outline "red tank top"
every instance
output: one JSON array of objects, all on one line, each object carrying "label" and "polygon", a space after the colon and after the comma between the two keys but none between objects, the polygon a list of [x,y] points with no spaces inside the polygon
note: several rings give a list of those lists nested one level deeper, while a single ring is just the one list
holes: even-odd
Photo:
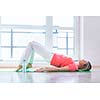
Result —
[{"label": "red tank top", "polygon": [[55,53],[52,58],[50,64],[57,67],[61,67],[68,66],[69,67],[69,71],[74,71],[78,70],[78,65],[74,62],[72,58],[62,55],[58,54]]}]

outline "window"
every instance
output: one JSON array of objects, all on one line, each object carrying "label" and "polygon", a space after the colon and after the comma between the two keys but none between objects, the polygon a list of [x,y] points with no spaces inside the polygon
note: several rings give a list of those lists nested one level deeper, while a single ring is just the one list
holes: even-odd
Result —
[{"label": "window", "polygon": [[53,47],[54,51],[59,53],[73,57],[74,57],[74,38],[75,40],[74,33],[74,29],[73,31],[74,23],[74,17],[72,16],[53,16],[53,25],[58,27],[58,28],[55,33],[53,37],[55,38],[53,40],[54,48]]},{"label": "window", "polygon": [[[74,27],[75,29],[74,23],[76,22],[74,16],[26,16],[1,16],[0,31],[0,59],[2,62],[6,60],[7,61],[11,60],[10,61],[14,60],[15,61],[19,61],[20,57],[28,43],[29,42],[34,40],[41,43],[43,45],[49,44],[47,45],[50,47],[52,47],[52,51],[54,52],[58,52],[58,53],[70,56],[74,58],[76,55],[75,56],[75,51],[76,47],[74,46],[76,45],[75,38],[76,40],[75,34]],[[43,63],[44,59],[37,54],[35,56],[35,60],[38,62],[42,61]],[[54,40],[50,43],[48,42],[51,42],[47,39]]]},{"label": "window", "polygon": [[73,27],[73,23],[74,21],[73,16],[53,16],[53,24],[54,26],[67,27]]}]

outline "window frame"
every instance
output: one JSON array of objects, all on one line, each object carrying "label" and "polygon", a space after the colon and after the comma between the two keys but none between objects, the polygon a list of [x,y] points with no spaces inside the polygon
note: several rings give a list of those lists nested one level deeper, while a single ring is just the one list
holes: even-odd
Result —
[{"label": "window frame", "polygon": [[[74,54],[74,59],[77,60],[80,58],[80,41],[79,43],[80,39],[80,17],[78,16],[74,16],[74,29],[71,27],[59,27],[55,26],[54,28],[53,23],[53,19],[52,21],[53,17],[54,16],[46,16],[46,25],[48,26],[44,26],[30,25],[7,25],[1,24],[1,15],[0,18],[0,29],[3,28],[12,28],[12,27],[17,29],[18,28],[22,28],[37,29],[41,29],[39,30],[44,29],[46,30],[46,38],[45,42],[46,40],[45,44],[47,47],[48,48],[50,49],[48,50],[52,50],[53,46],[53,41],[52,43],[53,38],[53,34],[51,33],[53,33],[53,29],[58,30],[58,29],[61,30],[74,30],[74,38],[75,36],[74,41],[74,49],[75,47]],[[0,33],[0,37],[1,39],[1,35]],[[0,60],[2,61],[1,57]],[[52,38],[49,38],[50,37]]]}]

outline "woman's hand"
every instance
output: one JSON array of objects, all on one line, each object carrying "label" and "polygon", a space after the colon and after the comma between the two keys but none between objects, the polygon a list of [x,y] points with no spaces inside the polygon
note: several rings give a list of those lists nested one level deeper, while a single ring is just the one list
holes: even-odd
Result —
[{"label": "woman's hand", "polygon": [[37,68],[36,72],[42,72],[46,71],[46,67],[43,67],[38,69]]},{"label": "woman's hand", "polygon": [[60,68],[52,67],[42,67],[44,68],[40,68],[35,71],[38,72],[47,72],[54,71],[58,71],[59,69]]}]

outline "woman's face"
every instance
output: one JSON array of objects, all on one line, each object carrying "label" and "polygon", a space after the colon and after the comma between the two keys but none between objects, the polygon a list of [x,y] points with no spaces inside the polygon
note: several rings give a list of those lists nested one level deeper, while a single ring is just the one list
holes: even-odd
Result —
[{"label": "woman's face", "polygon": [[79,68],[85,67],[82,65],[87,64],[87,61],[86,60],[79,60]]}]

